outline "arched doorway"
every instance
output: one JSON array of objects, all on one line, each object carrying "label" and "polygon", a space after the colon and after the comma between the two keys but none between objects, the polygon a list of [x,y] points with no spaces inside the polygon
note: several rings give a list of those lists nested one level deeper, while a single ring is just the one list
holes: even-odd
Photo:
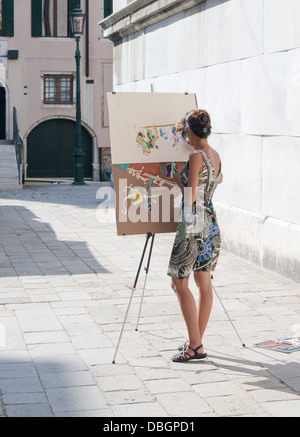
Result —
[{"label": "arched doorway", "polygon": [[[73,154],[75,147],[75,131],[76,123],[72,120],[60,118],[54,118],[41,123],[34,128],[27,137],[27,178],[72,178],[74,175],[74,159]],[[93,142],[92,138],[86,129],[82,125],[82,144],[85,154],[85,169],[84,178],[92,178]]]}]

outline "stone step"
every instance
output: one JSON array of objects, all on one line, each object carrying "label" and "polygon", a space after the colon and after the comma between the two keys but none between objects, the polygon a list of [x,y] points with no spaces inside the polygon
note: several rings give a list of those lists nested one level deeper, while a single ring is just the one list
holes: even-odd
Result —
[{"label": "stone step", "polygon": [[0,165],[2,164],[4,165],[8,163],[9,162],[16,162],[16,156],[15,152],[1,153],[1,150],[0,153]]},{"label": "stone step", "polygon": [[22,190],[23,188],[24,187],[20,184],[16,183],[2,183],[0,180],[0,191],[3,190]]},{"label": "stone step", "polygon": [[6,154],[12,155],[10,154],[12,154],[16,155],[15,148],[13,145],[9,145],[5,144],[6,145],[0,145],[0,155],[1,159],[5,159]]},{"label": "stone step", "polygon": [[19,178],[18,175],[15,174],[5,175],[0,174],[0,183],[13,183],[18,182]]},{"label": "stone step", "polygon": [[16,175],[18,175],[17,165],[5,168],[0,168],[0,178],[9,177],[16,177]]},{"label": "stone step", "polygon": [[1,152],[0,150],[0,162],[5,161],[12,160],[16,160],[16,156],[15,151]]},{"label": "stone step", "polygon": [[17,162],[15,156],[14,158],[2,160],[0,157],[0,172],[1,174],[1,169],[8,168],[13,168],[11,167],[17,168]]},{"label": "stone step", "polygon": [[14,145],[14,141],[12,140],[0,140],[0,146],[3,145]]},{"label": "stone step", "polygon": [[15,151],[14,142],[10,140],[0,140],[0,190],[7,190],[22,189],[22,186],[19,182],[18,168],[16,159],[16,155]]}]

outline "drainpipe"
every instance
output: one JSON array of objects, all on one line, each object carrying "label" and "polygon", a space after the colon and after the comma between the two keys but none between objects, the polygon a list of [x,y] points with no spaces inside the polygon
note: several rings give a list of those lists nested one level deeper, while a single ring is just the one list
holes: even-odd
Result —
[{"label": "drainpipe", "polygon": [[89,0],[86,0],[86,8],[85,6],[86,12],[86,35],[85,39],[86,53],[86,77],[89,77]]}]

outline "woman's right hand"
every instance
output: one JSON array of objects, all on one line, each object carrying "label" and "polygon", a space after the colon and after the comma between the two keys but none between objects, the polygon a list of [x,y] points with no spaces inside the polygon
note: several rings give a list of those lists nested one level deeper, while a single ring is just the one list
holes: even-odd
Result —
[{"label": "woman's right hand", "polygon": [[180,172],[177,168],[176,171],[173,175],[173,179],[176,184],[180,187],[182,183],[181,181]]}]

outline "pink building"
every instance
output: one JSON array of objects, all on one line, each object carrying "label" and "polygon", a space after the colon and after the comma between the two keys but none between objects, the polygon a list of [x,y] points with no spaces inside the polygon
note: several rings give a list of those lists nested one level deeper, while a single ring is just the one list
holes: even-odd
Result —
[{"label": "pink building", "polygon": [[0,35],[0,188],[8,188],[14,185],[8,169],[13,164],[8,162],[8,157],[13,147],[12,141],[14,137],[14,112],[16,113],[20,136],[23,141],[23,164],[24,178],[72,178],[74,171],[74,159],[72,154],[75,146],[76,87],[75,39],[70,35],[70,14],[78,5],[87,15],[85,32],[80,41],[81,61],[81,98],[83,146],[85,153],[85,177],[97,181],[107,165],[102,159],[109,144],[108,116],[106,98],[106,92],[112,90],[112,43],[104,37],[98,22],[111,13],[112,0],[0,0],[0,10],[1,16]]}]

